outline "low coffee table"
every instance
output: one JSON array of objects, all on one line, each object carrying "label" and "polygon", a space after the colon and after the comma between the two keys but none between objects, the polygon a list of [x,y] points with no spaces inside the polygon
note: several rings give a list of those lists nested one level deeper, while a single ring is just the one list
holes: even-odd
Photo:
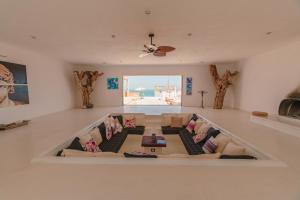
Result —
[{"label": "low coffee table", "polygon": [[157,144],[157,140],[161,140],[166,141],[164,137],[162,136],[155,136],[155,141],[153,141],[152,136],[143,136],[142,139],[142,147],[144,147],[144,152],[150,154],[155,154],[153,155],[161,154],[162,152],[162,147],[166,147],[166,142],[162,144],[158,143]]}]

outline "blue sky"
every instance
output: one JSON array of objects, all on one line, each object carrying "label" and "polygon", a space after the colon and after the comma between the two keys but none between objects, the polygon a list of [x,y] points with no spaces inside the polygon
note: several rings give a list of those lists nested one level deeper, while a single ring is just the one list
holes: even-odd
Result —
[{"label": "blue sky", "polygon": [[129,88],[130,90],[135,89],[141,87],[147,89],[154,89],[154,86],[157,85],[167,85],[169,80],[169,84],[171,85],[175,85],[177,88],[181,88],[181,86],[182,76],[125,76],[128,77]]}]

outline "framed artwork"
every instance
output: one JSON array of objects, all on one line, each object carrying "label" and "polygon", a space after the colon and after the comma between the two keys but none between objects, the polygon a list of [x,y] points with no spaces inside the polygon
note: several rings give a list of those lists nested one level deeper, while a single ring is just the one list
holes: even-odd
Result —
[{"label": "framed artwork", "polygon": [[107,89],[112,90],[120,88],[118,87],[119,85],[118,81],[118,77],[109,77],[111,78],[107,78]]},{"label": "framed artwork", "polygon": [[26,66],[24,65],[0,61],[0,108],[9,107],[19,105],[29,104],[29,100],[28,87],[27,79]]},{"label": "framed artwork", "polygon": [[187,77],[186,80],[186,95],[192,95],[192,77]]}]

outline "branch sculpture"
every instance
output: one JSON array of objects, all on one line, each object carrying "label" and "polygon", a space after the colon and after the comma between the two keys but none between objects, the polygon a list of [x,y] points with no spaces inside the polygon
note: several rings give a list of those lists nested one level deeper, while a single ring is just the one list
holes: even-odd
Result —
[{"label": "branch sculpture", "polygon": [[225,74],[224,74],[221,79],[220,77],[217,70],[216,65],[210,65],[210,73],[213,79],[214,84],[217,91],[216,90],[216,95],[214,101],[214,109],[222,109],[223,107],[224,98],[228,87],[231,85],[232,85],[232,78],[238,74],[238,71],[233,72],[233,73],[228,70],[226,70]]},{"label": "branch sculpture", "polygon": [[84,71],[78,72],[80,71],[74,71],[73,73],[77,84],[80,90],[82,98],[82,108],[92,108],[93,106],[93,105],[90,101],[90,96],[91,94],[94,90],[95,84],[98,77],[103,75],[103,73],[99,73],[98,71]]}]

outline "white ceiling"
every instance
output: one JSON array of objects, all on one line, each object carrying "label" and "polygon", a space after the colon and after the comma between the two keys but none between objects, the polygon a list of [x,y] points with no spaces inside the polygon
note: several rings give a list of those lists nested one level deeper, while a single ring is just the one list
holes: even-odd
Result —
[{"label": "white ceiling", "polygon": [[[0,40],[13,43],[58,56],[69,62],[75,63],[110,64],[170,64],[212,62],[227,62],[234,61],[272,49],[290,41],[300,34],[300,0],[294,0],[184,0],[81,0],[0,0]],[[159,45],[170,45],[177,47],[175,51],[162,58],[150,56],[143,58],[139,58],[140,50],[143,49],[143,44],[148,42],[147,35],[150,31],[156,34],[154,42]],[[145,9],[150,9],[153,13],[148,17],[144,13]],[[36,40],[31,39],[31,35],[37,36]],[[116,35],[115,39],[111,38],[112,33]],[[270,35],[265,34],[269,31],[274,32]],[[191,32],[192,38],[186,35]]]}]

